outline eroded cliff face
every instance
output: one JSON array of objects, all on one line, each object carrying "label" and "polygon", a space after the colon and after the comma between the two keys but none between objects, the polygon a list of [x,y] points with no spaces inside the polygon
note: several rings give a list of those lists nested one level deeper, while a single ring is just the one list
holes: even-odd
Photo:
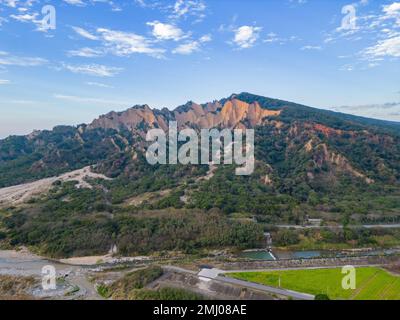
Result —
[{"label": "eroded cliff face", "polygon": [[[314,147],[314,151],[313,158],[317,165],[320,167],[325,163],[330,166],[331,170],[335,170],[340,171],[358,178],[362,179],[368,184],[374,183],[374,180],[369,178],[363,173],[355,169],[347,158],[343,155],[333,151],[329,150],[328,146],[324,142]],[[310,153],[313,149],[312,146],[311,144],[311,148]]]},{"label": "eroded cliff face", "polygon": [[301,124],[297,122],[290,126],[286,140],[291,151],[288,157],[292,157],[298,153],[305,158],[310,159],[313,165],[308,169],[307,175],[309,179],[314,179],[315,175],[309,170],[315,168],[327,168],[327,172],[334,174],[337,173],[343,173],[364,180],[367,184],[371,184],[375,182],[373,179],[369,178],[365,172],[356,168],[358,163],[353,163],[343,154],[334,148],[329,143],[330,139],[346,137],[347,141],[351,141],[358,134],[354,131],[348,130],[337,130],[333,128],[319,124],[306,122]]},{"label": "eroded cliff face", "polygon": [[[188,127],[196,129],[209,128],[257,128],[255,135],[256,174],[258,181],[268,190],[283,190],[290,193],[298,186],[309,185],[298,192],[302,193],[308,188],[322,193],[337,189],[341,185],[353,180],[357,189],[359,182],[394,186],[398,184],[400,168],[400,139],[393,126],[370,119],[366,121],[346,115],[329,113],[308,107],[284,101],[244,93],[205,104],[190,102],[171,111],[167,109],[157,110],[146,105],[133,107],[123,112],[111,112],[98,118],[88,125],[82,124],[77,127],[65,126],[58,126],[50,130],[36,131],[27,136],[20,137],[14,136],[0,141],[0,187],[6,187],[60,174],[78,169],[82,166],[95,165],[98,172],[110,177],[120,176],[134,180],[143,175],[141,164],[149,143],[145,138],[149,128],[160,128],[167,131],[169,121],[177,121],[180,130]],[[178,168],[186,173],[194,168]],[[205,176],[211,180],[213,171]]]},{"label": "eroded cliff face", "polygon": [[121,112],[111,112],[105,115],[101,116],[90,124],[88,128],[91,129],[98,128],[109,129],[113,129],[118,130],[122,128],[125,128],[129,130],[134,130],[144,125],[152,128],[157,127],[163,128],[167,128],[167,125],[164,119],[161,115],[156,116],[153,110],[149,106],[145,105],[143,106],[136,106],[125,111]]},{"label": "eroded cliff face", "polygon": [[263,123],[266,118],[273,116],[277,116],[282,112],[279,110],[273,110],[263,109],[257,102],[249,104],[234,98],[226,101],[223,105],[219,101],[201,105],[191,102],[184,106],[173,111],[169,111],[165,109],[161,111],[151,109],[148,105],[134,107],[122,112],[111,112],[93,121],[88,127],[92,129],[95,128],[116,129],[125,128],[132,131],[137,129],[152,128],[160,128],[167,131],[169,121],[174,120],[178,122],[178,128],[194,127],[199,129],[220,128],[238,129],[252,128]]},{"label": "eroded cliff face", "polygon": [[219,127],[232,129],[237,128],[252,128],[258,125],[261,125],[266,118],[272,116],[278,116],[281,111],[275,111],[261,108],[257,102],[249,104],[234,98],[227,101],[222,106],[219,102],[209,103],[203,107],[202,105],[192,104],[192,108],[185,112],[174,111],[174,115],[179,127],[191,126],[195,125],[196,127],[209,129],[210,128]]},{"label": "eroded cliff face", "polygon": [[[79,127],[73,139],[82,147],[95,129],[114,129],[118,131],[109,133],[99,142],[105,150],[113,150],[116,154],[127,153],[127,157],[124,161],[135,162],[138,157],[138,152],[145,152],[147,144],[145,137],[149,129],[158,128],[168,132],[168,122],[177,121],[179,131],[185,128],[202,129],[241,129],[263,127],[258,133],[260,138],[255,150],[274,150],[277,155],[285,147],[285,155],[271,160],[284,159],[286,166],[296,172],[306,163],[304,170],[308,181],[319,181],[323,179],[328,183],[333,183],[344,175],[363,180],[366,184],[372,184],[382,177],[391,183],[396,183],[397,156],[390,151],[395,149],[396,139],[388,134],[375,132],[373,127],[360,128],[350,123],[346,126],[335,126],[330,119],[323,119],[323,113],[318,119],[311,115],[303,119],[301,106],[295,106],[290,109],[286,103],[276,104],[273,100],[249,99],[242,95],[233,95],[228,98],[203,104],[189,102],[171,111],[165,108],[161,110],[151,108],[147,105],[135,106],[123,112],[111,112],[96,119],[89,125]],[[263,170],[262,183],[273,188],[275,181],[279,181],[276,170]],[[42,171],[47,166],[46,157],[31,166],[32,170]],[[41,133],[33,133],[28,137],[34,145],[45,144],[44,140],[36,138]],[[64,153],[51,152],[49,159],[54,159],[63,164]],[[360,152],[371,155],[368,163],[357,157]],[[115,173],[123,161],[118,159],[110,166]],[[353,153],[349,145],[354,146],[358,151]],[[262,141],[270,141],[269,145],[262,145]],[[375,163],[375,168],[371,167],[369,163]],[[389,153],[391,157],[381,157]],[[262,154],[260,159],[267,161]]]}]

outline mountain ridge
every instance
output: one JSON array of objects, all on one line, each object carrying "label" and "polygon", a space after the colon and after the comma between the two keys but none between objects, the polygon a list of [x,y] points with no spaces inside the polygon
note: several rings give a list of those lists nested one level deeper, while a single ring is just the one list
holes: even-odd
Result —
[{"label": "mountain ridge", "polygon": [[[379,174],[385,171],[385,176],[390,175],[388,168],[397,167],[395,160],[400,158],[395,145],[400,138],[400,126],[382,121],[357,117],[313,108],[282,100],[273,99],[246,93],[239,93],[223,99],[203,104],[198,104],[191,101],[173,110],[163,109],[152,109],[147,105],[137,105],[124,111],[117,112],[113,111],[101,116],[90,123],[77,126],[57,126],[52,130],[36,131],[26,136],[11,136],[0,141],[0,187],[9,186],[74,170],[90,165],[99,164],[100,169],[119,153],[126,163],[131,162],[130,157],[137,157],[137,151],[144,150],[144,137],[147,130],[153,128],[167,129],[169,121],[177,121],[180,129],[187,127],[198,129],[207,128],[255,128],[258,137],[262,136],[264,131],[269,131],[270,136],[267,140],[278,145],[285,145],[286,153],[279,157],[286,157],[292,148],[297,150],[293,156],[298,158],[302,148],[310,149],[317,153],[319,145],[325,151],[319,155],[326,162],[334,163],[346,171],[369,182],[379,180]],[[265,145],[259,138],[255,142],[266,149],[271,149],[272,154],[283,151],[275,146]],[[365,151],[371,159],[367,161],[354,151],[359,149]],[[117,170],[103,169],[113,175],[120,174],[124,169]],[[310,160],[322,167],[316,153]],[[301,148],[293,148],[293,139],[301,142]],[[389,158],[382,160],[382,154],[392,154]],[[117,168],[122,160],[118,160],[111,166]],[[260,155],[262,161],[264,157],[270,158],[270,154]],[[124,153],[133,153],[128,158]],[[266,162],[276,162],[275,158]]]},{"label": "mountain ridge", "polygon": [[[226,98],[200,104],[190,101],[171,110],[165,108],[152,108],[148,105],[137,105],[119,112],[112,111],[99,117],[98,119],[114,114],[123,114],[133,110],[147,109],[153,113],[155,117],[162,116],[166,116],[167,120],[176,120],[176,114],[180,114],[190,112],[193,108],[200,107],[210,112],[215,112],[220,109],[222,109],[225,103],[234,99],[250,104],[258,103],[256,104],[263,109],[272,110],[277,110],[281,111],[285,108],[298,108],[309,111],[323,113],[330,116],[342,118],[349,121],[369,125],[376,126],[379,128],[386,127],[400,132],[400,122],[377,119],[354,115],[344,113],[335,111],[311,107],[305,105],[279,99],[263,97],[246,92],[243,92],[239,94],[233,94]],[[94,120],[89,126],[93,124],[97,120]],[[211,105],[211,109],[206,109]]]},{"label": "mountain ridge", "polygon": [[[239,94],[233,93],[227,98],[199,104],[195,102],[190,101],[171,110],[165,107],[161,108],[151,108],[148,104],[136,105],[121,111],[111,111],[101,115],[89,123],[84,123],[76,125],[62,125],[56,126],[51,129],[35,130],[28,134],[24,135],[11,135],[0,140],[3,141],[11,137],[31,137],[43,132],[51,131],[59,127],[73,127],[79,129],[93,128],[102,127],[94,124],[109,116],[119,116],[127,113],[145,110],[153,113],[153,118],[163,117],[165,126],[165,121],[176,120],[175,115],[189,112],[195,107],[207,108],[207,106],[217,106],[221,109],[227,101],[234,99],[250,104],[257,103],[260,108],[272,111],[284,111],[284,109],[290,109],[291,112],[297,109],[298,115],[305,112],[308,116],[314,113],[324,114],[329,117],[334,117],[357,124],[372,126],[378,129],[385,129],[392,133],[400,134],[400,122],[394,121],[371,118],[335,111],[308,106],[280,99],[266,97],[245,92]],[[212,113],[217,110],[211,110]],[[301,116],[304,118],[304,114]],[[109,129],[105,127],[103,129]]]},{"label": "mountain ridge", "polygon": [[160,110],[156,109],[151,109],[148,105],[136,106],[120,112],[111,112],[101,116],[88,125],[88,129],[101,128],[107,128],[118,129],[123,126],[130,130],[134,130],[140,124],[144,124],[151,128],[160,128],[166,131],[168,126],[168,121],[177,121],[179,128],[192,127],[205,128],[220,127],[233,129],[234,128],[245,128],[247,125],[251,127],[262,124],[263,118],[280,115],[280,110],[270,110],[266,108],[261,108],[258,102],[252,103],[247,103],[233,97],[222,102],[218,101],[209,102],[205,104],[198,104],[191,101],[172,110],[164,109]]},{"label": "mountain ridge", "polygon": [[[321,219],[329,225],[400,222],[400,138],[398,126],[335,113],[273,99],[244,93],[203,105],[191,102],[174,110],[152,110],[148,105],[117,113],[113,111],[91,124],[77,126],[59,126],[50,131],[35,132],[28,136],[13,136],[0,141],[0,189],[12,203],[0,204],[0,244],[32,246],[53,257],[103,254],[116,244],[121,254],[147,254],[161,250],[191,250],[232,246],[236,248],[253,248],[261,243],[265,231],[271,232],[275,242],[284,245],[302,244],[319,248],[325,245],[372,246],[391,238],[397,244],[396,234],[389,232],[352,231],[345,228],[337,233],[324,230],[306,230],[300,235],[291,231],[278,231],[273,226],[279,224],[304,224],[311,218]],[[178,119],[181,127],[190,126],[196,129],[213,125],[227,128],[252,127],[255,131],[255,170],[250,176],[235,176],[235,165],[150,165],[145,158],[146,143],[143,134],[149,129]],[[28,188],[44,181],[18,187],[8,187],[39,180],[48,177],[41,193],[26,194]],[[70,177],[75,170],[90,170],[94,174]],[[9,193],[16,190],[18,194]]]}]

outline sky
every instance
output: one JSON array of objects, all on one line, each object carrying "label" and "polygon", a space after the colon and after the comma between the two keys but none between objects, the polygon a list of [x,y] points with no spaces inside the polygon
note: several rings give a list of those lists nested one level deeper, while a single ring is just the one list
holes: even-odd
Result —
[{"label": "sky", "polygon": [[29,0],[0,0],[0,138],[16,134],[27,134],[36,129],[51,129],[54,125],[88,123],[100,115],[113,110],[120,111],[137,104],[147,104],[152,107],[172,109],[189,101],[201,103],[223,98],[243,91],[305,104],[310,106],[400,122],[400,3],[392,0],[358,0],[354,2],[343,0],[136,0],[117,1],[103,0],[65,0],[51,1]]}]

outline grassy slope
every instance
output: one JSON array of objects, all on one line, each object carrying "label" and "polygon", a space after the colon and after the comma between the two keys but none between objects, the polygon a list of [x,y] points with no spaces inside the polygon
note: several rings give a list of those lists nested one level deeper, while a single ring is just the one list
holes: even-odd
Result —
[{"label": "grassy slope", "polygon": [[146,286],[160,277],[163,273],[162,269],[157,266],[147,268],[135,271],[127,274],[110,285],[99,285],[98,290],[99,294],[106,298],[111,298],[114,300],[162,300],[160,301],[169,300],[203,300],[203,297],[199,295],[183,289],[166,287],[161,288],[157,290],[147,289]]},{"label": "grassy slope", "polygon": [[356,290],[344,290],[341,285],[343,276],[340,268],[332,269],[312,269],[283,271],[265,272],[247,272],[230,274],[232,277],[248,281],[277,287],[279,282],[279,277],[281,277],[281,287],[286,289],[313,294],[327,293],[331,299],[379,300],[400,300],[400,276],[395,276],[380,268],[368,267],[366,268],[357,268],[356,279],[357,286]]}]

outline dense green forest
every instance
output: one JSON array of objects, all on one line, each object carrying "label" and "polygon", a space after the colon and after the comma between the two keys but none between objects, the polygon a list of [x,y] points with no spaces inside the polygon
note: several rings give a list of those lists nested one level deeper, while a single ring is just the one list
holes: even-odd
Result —
[{"label": "dense green forest", "polygon": [[51,195],[38,201],[30,208],[11,209],[0,212],[2,230],[7,230],[4,234],[11,245],[26,245],[34,247],[41,253],[54,257],[65,257],[107,253],[115,243],[121,255],[135,255],[148,254],[158,251],[178,250],[190,253],[203,248],[217,248],[226,247],[249,248],[260,245],[263,239],[263,231],[261,226],[253,223],[241,223],[231,220],[223,214],[216,212],[204,212],[197,210],[181,210],[171,209],[156,211],[149,211],[136,208],[128,209],[104,205],[106,201],[104,192],[100,189],[76,189],[73,182],[54,187]]}]

